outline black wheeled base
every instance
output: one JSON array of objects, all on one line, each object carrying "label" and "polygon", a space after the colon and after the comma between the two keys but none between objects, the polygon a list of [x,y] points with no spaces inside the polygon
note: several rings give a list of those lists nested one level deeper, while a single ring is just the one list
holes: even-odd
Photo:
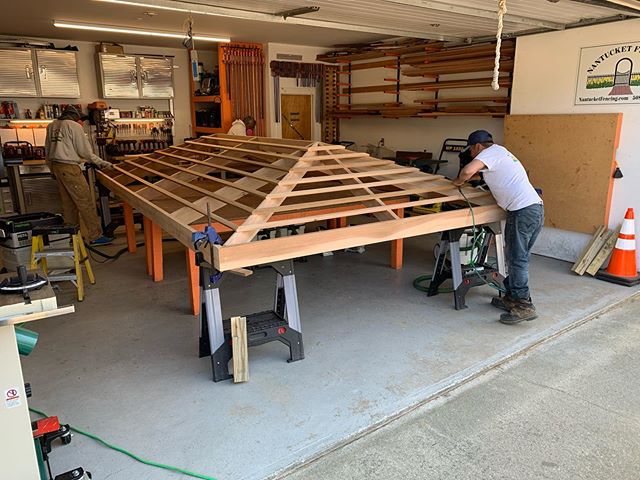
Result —
[{"label": "black wheeled base", "polygon": [[[433,276],[428,289],[427,296],[436,296],[439,288],[446,280],[453,279],[454,309],[459,310],[467,308],[465,300],[467,292],[473,287],[485,285],[491,283],[503,285],[504,279],[504,249],[500,223],[477,227],[476,235],[483,235],[482,244],[477,246],[478,258],[473,265],[462,265],[460,253],[460,238],[469,229],[460,229],[442,232],[440,245]],[[488,264],[488,256],[491,243],[495,239],[498,267]]]},{"label": "black wheeled base", "polygon": [[[247,340],[250,347],[274,341],[278,341],[289,347],[289,363],[304,359],[304,353],[295,279],[292,261],[267,265],[276,271],[276,285],[274,309],[246,315],[247,325]],[[228,366],[232,356],[230,319],[222,319],[219,289],[223,276],[208,265],[200,263],[201,304],[202,302],[200,317],[201,333],[199,347],[200,357],[211,356],[213,375],[213,381],[217,382],[232,378]]]}]

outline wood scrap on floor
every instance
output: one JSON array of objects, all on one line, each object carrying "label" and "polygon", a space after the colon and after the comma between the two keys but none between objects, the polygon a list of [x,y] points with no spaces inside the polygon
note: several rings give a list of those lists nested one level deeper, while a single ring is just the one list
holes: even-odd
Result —
[{"label": "wood scrap on floor", "polygon": [[601,225],[597,229],[592,238],[580,255],[572,268],[574,272],[581,276],[587,273],[594,276],[605,263],[614,248],[618,235],[618,230],[610,230]]},{"label": "wood scrap on floor", "polygon": [[234,383],[248,382],[248,350],[247,327],[246,317],[232,317],[230,320],[231,327],[232,345],[233,375],[233,379]]}]

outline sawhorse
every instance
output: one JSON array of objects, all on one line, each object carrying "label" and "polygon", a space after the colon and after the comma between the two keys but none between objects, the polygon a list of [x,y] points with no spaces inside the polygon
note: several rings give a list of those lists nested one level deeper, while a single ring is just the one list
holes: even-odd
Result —
[{"label": "sawhorse", "polygon": [[[453,282],[454,306],[456,310],[467,309],[465,301],[466,294],[472,287],[484,285],[490,283],[502,285],[506,274],[506,269],[504,253],[504,241],[500,222],[476,227],[476,235],[482,235],[482,241],[478,246],[471,245],[471,256],[476,248],[478,252],[477,259],[472,264],[462,265],[460,243],[461,236],[469,229],[459,229],[442,232],[440,244],[432,279],[429,286],[428,296],[434,296],[438,294],[438,289],[443,282],[451,278]],[[488,254],[493,239],[496,249],[496,266],[488,264]]]},{"label": "sawhorse", "polygon": [[[280,341],[289,347],[290,357],[288,363],[304,359],[303,341],[295,278],[292,261],[284,261],[266,265],[276,271],[276,286],[273,310],[246,315],[248,344],[249,347],[275,341]],[[229,372],[228,364],[232,357],[230,319],[223,319],[219,288],[224,277],[223,273],[218,272],[210,265],[198,259],[201,291],[200,328],[200,358],[211,356],[213,381],[217,382],[232,378]]]}]

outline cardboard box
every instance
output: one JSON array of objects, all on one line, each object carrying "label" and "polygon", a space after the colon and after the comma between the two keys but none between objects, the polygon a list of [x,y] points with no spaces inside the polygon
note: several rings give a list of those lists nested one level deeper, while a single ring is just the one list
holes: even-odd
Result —
[{"label": "cardboard box", "polygon": [[124,54],[124,49],[121,45],[113,43],[101,43],[98,47],[98,51],[102,53],[117,54]]}]

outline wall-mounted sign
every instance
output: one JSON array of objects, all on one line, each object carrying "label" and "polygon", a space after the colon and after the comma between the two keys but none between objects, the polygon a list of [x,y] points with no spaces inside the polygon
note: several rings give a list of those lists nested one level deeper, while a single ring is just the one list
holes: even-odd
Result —
[{"label": "wall-mounted sign", "polygon": [[640,103],[640,42],[581,48],[575,104],[585,105],[594,104]]}]

